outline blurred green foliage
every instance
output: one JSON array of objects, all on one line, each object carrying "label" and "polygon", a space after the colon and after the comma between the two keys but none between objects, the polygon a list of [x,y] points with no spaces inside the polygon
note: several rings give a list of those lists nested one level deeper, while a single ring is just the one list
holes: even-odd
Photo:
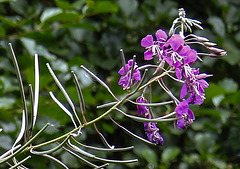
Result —
[{"label": "blurred green foliage", "polygon": [[[98,127],[112,145],[121,146],[135,145],[133,152],[126,152],[121,154],[93,152],[102,157],[128,159],[132,157],[140,158],[138,163],[124,165],[112,164],[107,168],[178,168],[182,169],[195,168],[206,168],[235,169],[240,168],[240,92],[239,88],[240,82],[240,27],[240,0],[212,0],[190,1],[184,0],[180,1],[168,0],[74,0],[37,0],[33,1],[19,0],[0,0],[0,127],[4,129],[0,134],[0,155],[9,149],[13,143],[20,128],[22,107],[18,85],[8,46],[9,41],[13,44],[24,80],[25,89],[28,94],[28,84],[34,82],[34,62],[33,57],[36,52],[40,55],[40,92],[39,115],[35,132],[48,122],[53,123],[54,127],[47,130],[37,142],[49,140],[71,129],[71,121],[49,97],[48,92],[53,91],[62,102],[66,104],[66,101],[49,74],[45,64],[49,62],[78,108],[78,96],[69,70],[74,70],[80,80],[86,104],[86,118],[90,120],[104,112],[104,110],[97,110],[96,106],[112,100],[111,95],[78,67],[82,64],[92,70],[108,84],[117,95],[121,95],[125,92],[117,85],[118,77],[117,72],[121,66],[119,50],[124,49],[127,60],[136,54],[139,65],[143,64],[143,54],[144,50],[140,45],[141,38],[148,34],[154,34],[157,29],[161,28],[167,31],[178,14],[177,10],[182,7],[186,10],[187,16],[201,21],[205,31],[193,30],[196,34],[207,37],[226,50],[228,55],[219,59],[205,57],[203,63],[196,66],[201,67],[201,72],[206,72],[215,75],[209,78],[210,86],[206,91],[206,100],[203,105],[192,107],[197,119],[187,131],[180,131],[174,128],[172,123],[164,123],[158,124],[165,139],[165,145],[161,147],[151,147],[125,134],[109,120],[105,119],[98,123]],[[141,136],[145,137],[142,125],[113,112],[112,116],[122,125]],[[41,157],[34,156],[24,164],[32,168],[59,168],[55,163]],[[75,158],[62,150],[54,154],[71,168],[85,168],[85,166]],[[86,128],[80,138],[81,142],[91,145],[102,145],[101,141],[92,128]],[[179,86],[170,86],[177,97],[179,94]],[[162,101],[165,96],[153,95],[154,101]],[[136,111],[135,106],[127,105],[122,108],[131,111]],[[157,111],[163,111],[174,107],[158,108]],[[156,88],[156,93],[161,92]],[[0,166],[1,169],[7,166]]]}]

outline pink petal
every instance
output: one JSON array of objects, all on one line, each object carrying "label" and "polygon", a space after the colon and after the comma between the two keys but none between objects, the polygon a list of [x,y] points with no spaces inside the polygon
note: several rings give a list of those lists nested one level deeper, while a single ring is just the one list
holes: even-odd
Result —
[{"label": "pink petal", "polygon": [[149,47],[153,45],[153,36],[152,35],[148,35],[142,39],[141,42],[141,46],[144,47]]},{"label": "pink petal", "polygon": [[158,30],[157,31],[155,35],[158,41],[166,41],[166,40],[168,37],[166,33],[164,33],[166,32],[161,29],[160,29]]},{"label": "pink petal", "polygon": [[182,87],[180,95],[180,99],[184,98],[186,96],[188,88],[186,84],[184,83]]},{"label": "pink petal", "polygon": [[144,52],[144,58],[145,60],[149,60],[153,59],[152,55],[153,57],[153,54],[151,50],[148,50]]}]

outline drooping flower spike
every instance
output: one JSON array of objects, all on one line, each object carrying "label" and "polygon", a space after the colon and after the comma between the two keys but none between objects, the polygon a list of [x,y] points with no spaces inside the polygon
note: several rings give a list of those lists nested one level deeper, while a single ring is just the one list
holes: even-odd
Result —
[{"label": "drooping flower spike", "polygon": [[[157,127],[156,123],[152,122],[144,122],[144,129],[149,141],[151,141],[151,142],[159,145],[163,145],[164,143],[163,137],[161,136],[159,132],[159,128]],[[147,106],[137,105],[137,111],[139,116],[142,115],[146,118],[148,119],[152,119],[152,117],[150,113],[149,108]],[[145,96],[141,96],[136,99],[137,104],[138,103],[147,103],[147,100],[143,97]]]}]

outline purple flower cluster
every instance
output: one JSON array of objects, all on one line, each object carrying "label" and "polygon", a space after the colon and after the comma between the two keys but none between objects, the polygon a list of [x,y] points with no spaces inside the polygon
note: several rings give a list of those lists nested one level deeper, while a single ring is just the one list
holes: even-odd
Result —
[{"label": "purple flower cluster", "polygon": [[159,29],[156,33],[156,41],[154,41],[152,35],[148,35],[141,40],[141,45],[147,49],[144,53],[144,59],[149,60],[153,59],[153,55],[159,57],[159,61],[163,60],[167,62],[169,66],[174,67],[177,79],[184,81],[181,91],[180,95],[180,99],[184,99],[188,93],[189,97],[185,100],[184,100],[176,107],[175,112],[177,113],[177,117],[184,117],[181,119],[177,120],[177,127],[180,129],[186,129],[187,126],[191,124],[194,119],[195,119],[193,113],[189,108],[189,104],[198,104],[198,105],[202,104],[205,98],[204,89],[210,85],[203,79],[210,75],[204,74],[199,74],[199,69],[192,68],[191,65],[198,59],[197,52],[188,45],[187,46],[183,38],[183,37],[178,34],[174,34],[168,39],[167,34],[163,30]]},{"label": "purple flower cluster", "polygon": [[[144,122],[144,129],[149,141],[150,141],[156,144],[163,145],[164,143],[163,137],[161,136],[159,132],[159,128],[157,127],[156,123],[150,122]],[[141,105],[137,105],[137,111],[139,116],[142,115],[146,118],[151,119],[152,117],[149,111],[149,108],[146,106]],[[137,104],[138,103],[147,103],[147,100],[142,96],[141,96],[136,99]]]},{"label": "purple flower cluster", "polygon": [[205,98],[204,89],[208,87],[210,85],[203,79],[205,78],[211,76],[204,73],[203,74],[199,74],[199,69],[192,68],[189,66],[185,66],[184,69],[184,75],[185,79],[180,95],[180,99],[182,99],[189,93],[190,96],[187,100],[189,104],[198,104],[198,105],[202,104]]},{"label": "purple flower cluster", "polygon": [[177,128],[182,129],[186,129],[189,125],[193,123],[193,120],[195,120],[195,117],[193,113],[189,108],[188,102],[185,100],[182,101],[182,102],[178,104],[178,105],[175,109],[176,114],[177,112],[177,117],[184,117],[176,121],[177,124]]},{"label": "purple flower cluster", "polygon": [[172,35],[167,41],[167,35],[163,30],[159,29],[156,33],[156,37],[157,41],[153,41],[153,37],[152,35],[148,35],[142,39],[141,44],[141,46],[145,47],[147,49],[144,53],[144,59],[146,60],[150,60],[152,59],[154,55],[158,56],[160,60],[164,59],[170,66],[174,67],[176,71],[176,75],[179,80],[182,79],[182,71],[184,66],[187,65],[191,65],[196,61],[197,57],[197,52],[194,50],[189,47],[191,46],[185,45],[184,39],[178,34],[176,34]]},{"label": "purple flower cluster", "polygon": [[[141,80],[141,78],[140,71],[136,68],[138,68],[138,66],[136,62],[133,63],[133,59],[130,59],[126,65],[125,64],[125,68],[123,67],[120,69],[118,73],[121,75],[122,75],[118,83],[118,84],[122,86],[124,90],[127,89],[128,89],[132,86],[134,86],[137,82]],[[132,70],[134,71],[131,71]]]}]

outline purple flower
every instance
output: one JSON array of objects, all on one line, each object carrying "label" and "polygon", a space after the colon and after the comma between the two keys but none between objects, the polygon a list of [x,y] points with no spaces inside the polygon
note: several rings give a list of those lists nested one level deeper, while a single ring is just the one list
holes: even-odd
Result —
[{"label": "purple flower", "polygon": [[183,73],[186,79],[181,90],[180,97],[181,99],[185,97],[189,92],[190,96],[187,100],[189,104],[198,104],[198,105],[202,104],[205,98],[204,89],[208,87],[209,85],[203,78],[209,77],[211,75],[203,74],[197,74],[199,73],[199,69],[191,68],[190,66],[186,66]]},{"label": "purple flower", "polygon": [[156,123],[151,122],[147,123],[148,122],[144,123],[144,126],[145,132],[148,138],[148,140],[156,144],[160,144],[162,146],[164,143],[163,137],[160,135],[159,130],[156,125]]},{"label": "purple flower", "polygon": [[[146,115],[146,114],[149,110],[147,106],[137,105],[137,111],[139,116],[142,115]],[[136,101],[138,103],[147,103],[147,100],[142,96],[141,96],[137,98]]]},{"label": "purple flower", "polygon": [[[133,65],[133,59],[131,59],[127,62],[129,63],[125,65],[125,70],[124,67],[121,68],[118,73],[121,75],[122,75],[118,83],[118,84],[122,86],[124,90],[127,89],[128,89],[132,86],[134,86],[137,82],[141,80],[141,78],[140,71],[136,68],[138,68],[137,64],[135,61],[134,65]],[[134,66],[132,76],[131,73],[131,67]],[[126,69],[126,73],[125,71]]]},{"label": "purple flower", "polygon": [[154,41],[152,35],[148,35],[141,40],[141,46],[146,48],[147,49],[144,53],[144,58],[145,60],[149,60],[153,59],[153,56],[156,55],[160,58],[158,59],[161,60],[162,52],[162,48],[165,42],[168,37],[164,30],[159,29],[155,34],[157,41]]},{"label": "purple flower", "polygon": [[193,64],[196,61],[197,57],[197,52],[189,47],[188,45],[184,45],[184,40],[180,35],[176,34],[175,34],[168,40],[164,46],[163,55],[163,57],[169,65],[175,67],[176,73],[176,75],[178,79],[182,79],[182,72],[183,66],[188,64],[189,65]]},{"label": "purple flower", "polygon": [[193,123],[193,119],[194,121],[195,119],[193,112],[189,109],[188,101],[187,100],[183,100],[183,101],[179,103],[179,104],[175,109],[176,114],[177,112],[177,117],[184,117],[176,121],[177,124],[177,128],[180,129],[186,129],[189,125]]}]

